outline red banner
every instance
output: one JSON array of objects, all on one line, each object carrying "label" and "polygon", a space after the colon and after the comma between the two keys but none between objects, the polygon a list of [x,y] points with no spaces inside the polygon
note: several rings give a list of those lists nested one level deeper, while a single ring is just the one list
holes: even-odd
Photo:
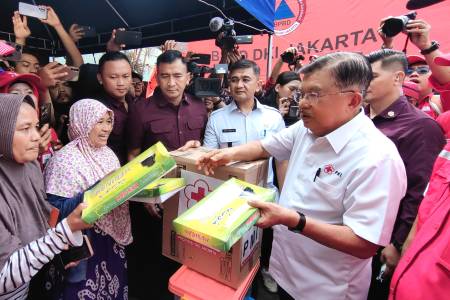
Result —
[{"label": "red banner", "polygon": [[[273,47],[273,58],[277,59],[282,52],[289,46],[295,46],[307,59],[311,55],[322,55],[335,51],[353,51],[366,53],[380,48],[382,41],[376,32],[381,18],[388,16],[398,16],[409,12],[406,8],[406,0],[379,0],[375,1],[361,0],[342,0],[338,1],[320,0],[276,0],[276,10],[275,33]],[[417,11],[417,19],[424,19],[432,26],[431,33],[431,39],[439,41],[444,52],[450,52],[450,36],[449,32],[450,26],[448,21],[450,10],[450,1],[445,1]],[[239,49],[248,58],[257,62],[261,68],[263,79],[266,75],[268,52],[268,38],[266,34],[261,36],[254,36],[254,41],[252,45],[240,45]],[[210,53],[212,57],[212,64],[218,63],[220,56],[220,50],[214,44],[213,40],[189,43],[189,50],[198,53]],[[407,36],[403,33],[395,37],[395,49],[402,50]],[[419,50],[414,45],[410,43],[407,50],[407,54],[418,54]],[[239,26],[235,27],[239,35]]]}]

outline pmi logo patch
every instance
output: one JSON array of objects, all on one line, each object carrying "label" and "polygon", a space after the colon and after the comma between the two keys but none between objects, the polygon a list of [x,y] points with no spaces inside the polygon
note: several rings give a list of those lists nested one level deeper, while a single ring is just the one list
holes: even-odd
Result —
[{"label": "pmi logo patch", "polygon": [[306,0],[276,0],[275,21],[275,35],[281,36],[286,35],[296,30],[302,22],[305,16],[306,12]]}]

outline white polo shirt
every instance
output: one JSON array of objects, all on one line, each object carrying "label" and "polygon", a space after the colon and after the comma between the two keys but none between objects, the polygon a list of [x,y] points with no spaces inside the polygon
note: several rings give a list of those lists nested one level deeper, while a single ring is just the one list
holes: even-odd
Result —
[{"label": "white polo shirt", "polygon": [[[401,158],[394,144],[374,126],[371,120],[361,111],[356,117],[324,137],[315,137],[300,121],[288,128],[262,141],[263,147],[278,160],[290,160],[283,189],[279,201],[280,205],[300,211],[307,216],[329,224],[345,225],[351,228],[355,234],[366,240],[378,245],[387,245],[390,240],[400,201],[405,194],[407,182],[405,169]],[[296,299],[366,299],[371,277],[371,258],[361,259],[320,244],[302,235],[291,232],[285,226],[277,225],[274,229],[274,238],[269,270],[280,286]]]},{"label": "white polo shirt", "polygon": [[[278,110],[269,106],[261,104],[255,97],[255,108],[247,115],[241,112],[234,101],[228,105],[211,113],[206,127],[204,139],[204,146],[210,148],[214,149],[231,147],[244,144],[256,140],[260,140],[279,132],[285,128],[284,120]],[[273,173],[270,160],[268,178],[268,186],[273,187]]]}]

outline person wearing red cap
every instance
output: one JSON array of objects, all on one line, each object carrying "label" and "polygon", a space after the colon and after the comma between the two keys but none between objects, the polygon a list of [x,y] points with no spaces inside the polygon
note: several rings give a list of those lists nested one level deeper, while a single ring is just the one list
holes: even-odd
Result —
[{"label": "person wearing red cap", "polygon": [[[440,44],[436,41],[432,41],[429,34],[431,27],[425,20],[410,20],[406,26],[406,32],[409,36],[412,43],[419,49],[422,56],[416,55],[409,55],[408,58],[409,69],[406,80],[414,82],[419,84],[421,88],[421,103],[419,103],[419,107],[428,114],[435,118],[442,112],[450,109],[450,101],[444,103],[439,96],[432,94],[432,87],[436,88],[435,83],[441,85],[450,82],[450,72],[444,70],[437,65],[434,61],[435,57],[442,56],[442,52],[439,50]],[[379,34],[383,41],[383,48],[393,48],[393,38],[385,36],[380,29],[386,19],[382,19],[380,23]],[[430,78],[431,85],[427,82]],[[427,73],[425,67],[429,68]],[[438,80],[433,81],[434,78]]]},{"label": "person wearing red cap", "polygon": [[30,96],[33,100],[35,104],[35,107],[39,107],[39,94],[40,78],[36,75],[31,73],[25,74],[18,74],[14,72],[2,72],[0,75],[0,93],[26,94]]},{"label": "person wearing red cap", "polygon": [[434,95],[432,87],[429,83],[429,79],[431,75],[431,71],[426,61],[422,56],[414,55],[407,55],[408,64],[408,68],[406,74],[406,80],[417,84],[419,92],[419,100],[417,106],[418,108],[430,116],[435,119],[441,114],[443,110],[439,95]]}]

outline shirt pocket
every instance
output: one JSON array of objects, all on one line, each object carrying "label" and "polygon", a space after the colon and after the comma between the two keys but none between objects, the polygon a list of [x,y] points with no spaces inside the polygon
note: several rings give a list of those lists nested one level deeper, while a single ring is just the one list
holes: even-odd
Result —
[{"label": "shirt pocket", "polygon": [[324,208],[326,210],[330,209],[336,212],[341,212],[343,209],[343,203],[342,201],[344,193],[344,188],[342,187],[333,185],[325,181],[325,179],[318,177],[316,177],[315,181],[311,184],[316,187],[310,192],[317,193],[317,196],[323,200]]},{"label": "shirt pocket", "polygon": [[204,120],[201,118],[192,118],[187,121],[187,128],[192,131],[199,130],[203,129],[203,128],[205,124]]},{"label": "shirt pocket", "polygon": [[167,134],[173,131],[174,127],[174,124],[171,122],[167,120],[159,120],[157,121],[152,121],[147,123],[147,126],[150,131],[154,134],[156,135]]},{"label": "shirt pocket", "polygon": [[238,132],[221,132],[219,138],[219,139],[220,148],[225,148],[229,147],[236,146],[239,144],[239,137],[237,133]]},{"label": "shirt pocket", "polygon": [[202,118],[196,117],[198,118],[189,118],[186,123],[186,129],[183,133],[183,137],[184,141],[182,143],[184,144],[186,141],[191,140],[202,140],[203,136],[203,131],[205,124],[205,122],[203,118]]}]

